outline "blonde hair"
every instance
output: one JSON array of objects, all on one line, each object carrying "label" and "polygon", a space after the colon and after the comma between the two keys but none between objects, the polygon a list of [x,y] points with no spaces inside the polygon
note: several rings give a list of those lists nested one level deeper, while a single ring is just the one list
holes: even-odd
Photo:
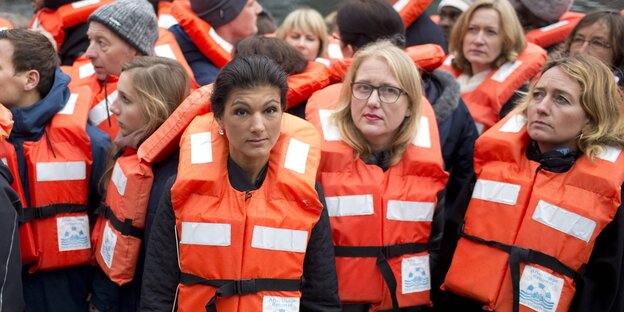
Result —
[{"label": "blonde hair", "polygon": [[[624,99],[619,91],[614,79],[613,75],[607,66],[599,60],[589,55],[581,54],[573,57],[569,56],[549,60],[541,71],[540,76],[550,69],[557,67],[577,82],[580,87],[580,103],[582,108],[589,120],[589,127],[584,128],[577,143],[578,150],[592,159],[603,150],[604,146],[611,146],[620,147],[624,146],[624,125],[620,111],[624,103]],[[533,95],[538,79],[531,86],[528,93],[518,102],[518,110],[526,117],[528,107],[533,101]]]},{"label": "blonde hair", "polygon": [[515,61],[520,53],[525,49],[527,43],[525,39],[523,30],[513,6],[506,0],[481,0],[472,4],[467,11],[462,14],[454,26],[449,41],[449,50],[456,56],[452,61],[452,65],[455,69],[470,75],[473,75],[471,65],[463,53],[463,42],[472,18],[475,12],[480,9],[486,8],[493,9],[498,12],[500,19],[500,26],[501,30],[500,35],[502,40],[501,53],[493,62],[493,68],[497,68],[507,62]]},{"label": "blonde hair", "polygon": [[289,33],[296,29],[311,33],[318,37],[320,42],[317,58],[326,54],[328,39],[327,27],[321,14],[317,11],[308,7],[302,7],[289,13],[276,32],[276,37],[280,39],[285,40]]},{"label": "blonde hair", "polygon": [[344,79],[342,88],[339,97],[336,111],[332,114],[332,119],[337,126],[344,141],[354,149],[355,156],[364,159],[368,159],[372,153],[372,148],[354,122],[351,113],[351,104],[352,96],[351,83],[354,82],[357,71],[364,61],[371,58],[381,59],[386,63],[397,80],[400,88],[404,90],[408,98],[408,109],[411,113],[409,117],[406,117],[397,130],[392,140],[390,150],[390,166],[394,165],[399,162],[408,146],[415,138],[420,118],[422,89],[420,75],[413,61],[405,52],[386,40],[382,40],[367,46],[357,51],[351,65]]}]

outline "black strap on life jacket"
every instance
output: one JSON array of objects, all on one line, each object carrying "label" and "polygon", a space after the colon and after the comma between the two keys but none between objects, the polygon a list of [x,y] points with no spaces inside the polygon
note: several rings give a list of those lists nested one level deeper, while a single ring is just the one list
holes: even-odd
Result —
[{"label": "black strap on life jacket", "polygon": [[405,244],[400,244],[381,246],[335,246],[335,257],[355,257],[359,258],[364,257],[377,258],[376,264],[389,290],[391,297],[394,312],[398,312],[399,306],[396,293],[397,289],[397,281],[387,260],[388,259],[398,257],[407,254],[416,254],[428,250],[430,246],[426,243],[403,243]]},{"label": "black strap on life jacket", "polygon": [[486,240],[478,237],[466,234],[463,229],[463,224],[459,229],[459,235],[474,242],[484,244],[501,250],[509,254],[508,261],[512,279],[513,297],[513,312],[519,312],[520,286],[520,263],[525,262],[537,264],[552,270],[568,277],[576,281],[582,275],[585,265],[578,272],[564,264],[554,257],[532,249],[523,248],[519,246],[509,245],[495,241]]},{"label": "black strap on life jacket", "polygon": [[96,209],[95,214],[99,215],[109,220],[112,226],[123,235],[128,236],[132,236],[139,239],[143,239],[144,231],[143,229],[133,226],[132,219],[127,218],[122,221],[116,217],[114,213],[111,209],[105,202],[101,202],[100,206]]},{"label": "black strap on life jacket", "polygon": [[215,295],[209,301],[205,307],[207,312],[217,312],[216,305],[216,300],[220,297],[240,296],[250,294],[254,294],[263,291],[300,291],[303,283],[303,279],[272,279],[268,278],[248,279],[234,280],[206,279],[202,277],[188,273],[181,272],[180,282],[185,285],[189,285],[200,284],[217,288]]},{"label": "black strap on life jacket", "polygon": [[43,219],[55,216],[55,215],[63,213],[73,213],[84,212],[88,209],[85,205],[75,204],[53,204],[45,206],[28,208],[23,208],[22,213],[22,222],[29,222],[38,219]]}]

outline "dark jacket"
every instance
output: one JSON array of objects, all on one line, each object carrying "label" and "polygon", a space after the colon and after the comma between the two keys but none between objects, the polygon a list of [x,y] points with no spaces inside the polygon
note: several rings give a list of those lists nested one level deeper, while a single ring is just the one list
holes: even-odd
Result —
[{"label": "dark jacket", "polygon": [[0,270],[0,311],[24,311],[24,303],[22,291],[21,262],[18,230],[19,218],[22,209],[18,194],[10,187],[13,182],[13,178],[7,166],[0,162]]},{"label": "dark jacket", "polygon": [[[166,187],[151,231],[145,264],[141,297],[141,311],[171,311],[174,305],[180,273],[177,255],[177,242],[175,230],[175,217],[171,201],[170,189],[176,179],[171,177]],[[334,253],[328,214],[325,207],[319,221],[312,230],[304,261],[303,272],[305,282],[302,287],[302,295],[300,303],[300,311],[340,311]],[[229,181],[233,188],[239,191],[257,190],[262,184],[266,175],[266,167],[260,175],[256,183],[252,185],[244,175],[243,170],[230,159],[228,163],[228,173]],[[326,206],[322,192],[317,184],[316,188],[324,207]]]},{"label": "dark jacket", "polygon": [[199,50],[188,34],[184,31],[180,25],[175,25],[169,28],[169,32],[173,33],[180,48],[188,64],[191,68],[194,76],[198,84],[202,86],[209,84],[215,81],[220,69]]},{"label": "dark jacket", "polygon": [[406,46],[418,45],[432,43],[444,48],[445,53],[448,53],[447,46],[442,31],[437,24],[432,21],[427,12],[423,12],[413,23],[406,28]]},{"label": "dark jacket", "polygon": [[[609,312],[624,311],[624,208],[621,203],[614,218],[598,236],[592,253],[584,271],[577,282],[577,290],[569,311],[580,312],[590,311],[595,312]],[[458,239],[458,229],[462,224],[474,186],[477,176],[473,176],[470,183],[461,193],[452,211],[446,216],[442,248],[442,255],[439,259],[439,265],[448,271]],[[534,143],[527,151],[527,159],[541,163],[540,169],[552,172],[565,172],[573,166],[574,162],[569,160],[569,156],[556,152],[541,153]],[[481,304],[447,291],[442,293],[434,305],[437,311],[482,311]],[[624,192],[622,192],[622,201],[624,204]]]},{"label": "dark jacket", "polygon": [[[87,307],[86,302],[87,296],[90,292],[92,269],[89,265],[49,271],[37,272],[33,274],[28,274],[28,267],[22,270],[23,290],[27,311],[85,311]],[[38,102],[28,107],[12,108],[14,126],[8,141],[16,147],[20,179],[23,183],[27,183],[28,177],[22,146],[25,141],[37,141],[42,139],[45,126],[55,114],[63,108],[70,95],[68,87],[69,77],[57,69],[53,86],[49,93]],[[89,195],[88,210],[92,213],[99,204],[101,197],[98,191],[97,185],[104,169],[106,153],[110,145],[110,138],[100,130],[90,125],[86,125],[87,133],[91,141],[92,157],[93,161],[89,184]],[[26,200],[29,201],[29,194],[25,194]],[[25,207],[30,203],[23,203]],[[26,193],[28,188],[24,187]]]},{"label": "dark jacket", "polygon": [[92,303],[100,312],[115,311],[137,311],[139,308],[141,288],[146,250],[147,243],[160,198],[165,191],[166,184],[170,177],[176,176],[179,157],[179,151],[177,151],[161,162],[152,165],[152,170],[154,177],[147,209],[144,236],[136,268],[134,279],[127,284],[120,286],[113,282],[106,276],[102,270],[98,269],[94,277]]}]

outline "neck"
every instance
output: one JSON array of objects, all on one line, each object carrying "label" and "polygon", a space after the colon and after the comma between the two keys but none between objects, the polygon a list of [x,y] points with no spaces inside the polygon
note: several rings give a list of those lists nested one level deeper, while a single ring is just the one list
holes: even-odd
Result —
[{"label": "neck", "polygon": [[372,140],[371,139],[367,139],[369,145],[370,145],[372,152],[378,152],[385,151],[389,149],[391,145],[390,142],[390,138],[379,137],[381,138],[376,138]]},{"label": "neck", "polygon": [[477,65],[471,65],[472,73],[472,75],[475,75],[481,73],[485,71],[490,70],[490,68],[489,66]]},{"label": "neck", "polygon": [[235,46],[238,42],[239,41],[230,29],[231,29],[228,25],[228,24],[215,28],[214,27],[215,32],[224,40],[228,43],[233,46]]},{"label": "neck", "polygon": [[17,108],[23,107],[27,107],[35,104],[41,100],[42,98],[36,90],[33,90],[33,91],[23,94],[18,103],[17,103],[13,106]]},{"label": "neck", "polygon": [[243,171],[245,175],[249,180],[253,184],[255,184],[258,177],[260,173],[269,160],[267,159],[257,159],[259,158],[251,159],[243,157],[237,157],[231,154],[232,159]]}]

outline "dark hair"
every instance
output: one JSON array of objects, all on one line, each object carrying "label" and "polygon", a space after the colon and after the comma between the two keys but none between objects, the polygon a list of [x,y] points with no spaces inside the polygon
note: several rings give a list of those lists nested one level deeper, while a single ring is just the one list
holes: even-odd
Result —
[{"label": "dark hair", "polygon": [[60,63],[59,58],[52,44],[47,37],[38,32],[24,29],[0,30],[0,40],[6,40],[10,41],[13,47],[13,51],[12,62],[16,73],[22,72],[30,70],[35,70],[39,72],[40,80],[37,89],[39,96],[44,97],[48,94],[53,84],[56,70]]},{"label": "dark hair", "polygon": [[274,33],[277,29],[277,25],[275,20],[273,16],[267,11],[263,9],[257,16],[256,22],[257,30],[256,35],[261,35]]},{"label": "dark hair", "polygon": [[405,48],[405,30],[403,22],[397,11],[391,6],[384,1],[376,0],[348,0],[338,9],[336,21],[339,29],[340,39],[344,45],[351,45],[355,51],[369,44],[381,39],[387,39],[400,48]]},{"label": "dark hair", "polygon": [[618,11],[610,9],[601,9],[589,13],[582,18],[570,33],[564,45],[564,49],[566,53],[569,53],[572,40],[579,30],[581,29],[599,22],[605,23],[610,32],[608,40],[612,47],[613,55],[613,64],[607,64],[614,69],[624,67],[624,17]]},{"label": "dark hair", "polygon": [[212,111],[217,118],[223,116],[226,101],[233,90],[238,89],[249,89],[266,86],[278,88],[280,91],[280,104],[283,111],[286,106],[286,98],[288,90],[287,75],[275,62],[268,57],[263,55],[251,55],[243,57],[241,56],[236,57],[224,66],[218,75],[215,81],[213,90],[210,98]]},{"label": "dark hair", "polygon": [[289,75],[293,75],[303,72],[307,66],[308,61],[301,52],[281,39],[269,37],[257,36],[252,36],[240,41],[236,47],[235,56],[265,55],[269,57],[281,67],[281,69]]}]

